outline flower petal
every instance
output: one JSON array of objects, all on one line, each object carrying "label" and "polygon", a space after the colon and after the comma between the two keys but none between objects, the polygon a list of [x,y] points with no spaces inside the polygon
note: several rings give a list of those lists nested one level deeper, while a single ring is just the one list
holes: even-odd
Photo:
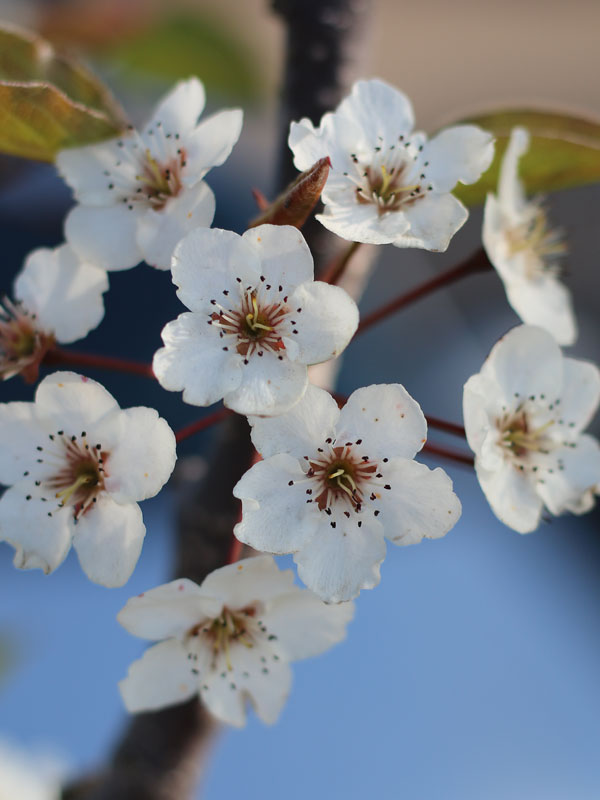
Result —
[{"label": "flower petal", "polygon": [[178,287],[178,297],[191,311],[211,311],[211,299],[225,304],[228,294],[238,297],[241,287],[254,286],[258,283],[261,272],[260,260],[255,250],[245,242],[243,238],[231,231],[216,229],[198,228],[185,236],[175,249],[172,264],[173,281]]},{"label": "flower petal", "polygon": [[512,129],[508,145],[501,164],[498,188],[498,201],[504,212],[514,219],[521,215],[527,204],[522,185],[518,177],[518,163],[522,155],[526,153],[529,147],[529,132],[523,128],[516,127]]},{"label": "flower petal", "polygon": [[430,193],[404,210],[410,227],[406,234],[395,239],[393,244],[398,247],[416,247],[425,249],[435,252],[444,252],[447,248],[452,237],[462,226],[468,217],[468,211],[457,198],[450,194],[440,194]]},{"label": "flower petal", "polygon": [[100,420],[106,415],[120,408],[115,399],[101,384],[84,376],[71,372],[57,372],[46,377],[38,386],[35,399],[39,419],[48,419],[50,423],[55,422],[69,432],[79,433]]},{"label": "flower petal", "polygon": [[297,169],[303,171],[307,170],[320,159],[329,155],[329,140],[323,128],[315,128],[309,118],[304,118],[297,122],[291,122],[288,140],[288,145],[294,154],[294,164]]},{"label": "flower petal", "polygon": [[118,411],[106,418],[95,428],[94,432],[102,446],[109,454],[105,482],[105,487],[116,503],[129,503],[133,501],[140,501],[156,495],[168,480],[174,468],[176,459],[175,437],[168,423],[153,408],[137,407]]},{"label": "flower petal", "polygon": [[242,365],[241,380],[237,388],[224,395],[224,404],[241,415],[276,415],[286,412],[302,397],[308,384],[308,371],[305,365],[291,362],[284,356],[281,361],[276,354],[270,351],[265,351],[262,357],[257,356],[259,351],[248,358],[248,363]]},{"label": "flower petal", "polygon": [[242,520],[234,527],[234,534],[241,541],[260,551],[280,554],[294,552],[305,546],[319,523],[320,513],[314,504],[308,504],[305,492],[305,475],[296,459],[283,453],[254,464],[242,477],[233,489],[233,495],[242,501]]},{"label": "flower petal", "polygon": [[249,417],[252,441],[264,459],[279,453],[287,453],[300,458],[313,455],[326,439],[334,436],[335,427],[340,415],[337,403],[329,393],[309,383],[302,398],[287,413],[273,417]]},{"label": "flower petal", "polygon": [[[331,517],[323,515],[317,531],[294,557],[301,580],[326,603],[337,603],[349,600],[357,596],[362,589],[370,589],[377,585],[380,579],[380,565],[387,553],[381,523],[365,515],[353,515],[349,520],[337,509]],[[363,523],[358,527],[357,521]]]},{"label": "flower petal", "polygon": [[357,305],[347,292],[339,287],[317,281],[300,285],[289,299],[290,306],[297,315],[296,322],[297,335],[293,335],[293,340],[298,347],[297,361],[310,365],[323,362],[340,354],[345,348],[357,329],[359,317]]},{"label": "flower petal", "polygon": [[202,594],[200,587],[189,579],[178,579],[150,590],[130,599],[117,615],[118,622],[130,633],[143,639],[159,640],[174,637],[181,638],[195,626],[206,619],[218,617],[222,609],[222,603],[218,600]]},{"label": "flower petal", "polygon": [[0,403],[0,440],[3,444],[0,448],[0,484],[11,485],[22,479],[24,472],[29,472],[35,463],[39,453],[37,446],[44,446],[47,440],[48,433],[43,424],[39,421],[35,403],[19,402]]},{"label": "flower petal", "polygon": [[349,205],[333,204],[327,204],[323,214],[316,215],[316,219],[329,230],[342,238],[352,241],[374,244],[386,244],[398,242],[409,229],[409,223],[405,214],[401,211],[388,213],[380,216],[375,205],[371,204],[360,204],[355,200]]},{"label": "flower petal", "polygon": [[15,294],[28,310],[36,314],[38,323],[42,329],[53,333],[60,343],[71,343],[85,336],[100,323],[104,315],[104,306],[102,295],[109,288],[107,275],[105,271],[79,259],[67,244],[53,250],[42,248],[31,252],[15,282]]},{"label": "flower petal", "polygon": [[475,125],[460,125],[445,128],[425,145],[424,156],[430,163],[426,176],[437,192],[450,192],[459,181],[465,184],[475,183],[491,164],[494,156],[494,140],[493,135]]},{"label": "flower petal", "polygon": [[490,472],[479,466],[476,458],[475,467],[480,485],[494,513],[504,524],[520,533],[527,533],[536,529],[539,524],[543,507],[542,501],[538,495],[535,486],[527,474],[522,472],[508,461],[502,468]]},{"label": "flower petal", "polygon": [[560,408],[565,424],[571,433],[582,431],[592,419],[598,407],[600,399],[600,371],[595,364],[580,360],[565,357],[563,361],[563,387],[560,396]]},{"label": "flower petal", "polygon": [[391,458],[397,456],[411,459],[422,447],[426,440],[427,428],[425,418],[418,404],[400,384],[382,384],[363,387],[352,393],[341,411],[338,425],[337,442],[343,443],[362,439],[361,451],[372,459]]},{"label": "flower petal", "polygon": [[312,255],[304,238],[297,228],[287,225],[271,225],[265,224],[247,230],[242,237],[243,241],[251,247],[260,260],[260,274],[270,283],[274,285],[281,284],[289,295],[299,285],[307,281],[312,281],[314,276],[314,267]]},{"label": "flower petal", "polygon": [[127,677],[120,681],[118,685],[127,710],[132,713],[155,710],[183,702],[194,696],[198,690],[197,679],[191,672],[187,654],[180,642],[170,638],[147,649],[142,657],[130,666]]},{"label": "flower petal", "polygon": [[404,93],[379,79],[359,80],[353,85],[351,94],[341,102],[336,110],[335,116],[339,118],[341,123],[349,121],[360,126],[369,145],[374,148],[382,137],[387,142],[396,142],[400,134],[410,133],[414,126],[414,114],[410,100]]},{"label": "flower petal", "polygon": [[219,603],[226,605],[231,609],[240,609],[255,601],[267,604],[271,599],[290,592],[294,587],[294,576],[292,570],[280,570],[272,556],[266,555],[259,555],[230,564],[215,570],[206,577],[199,589],[200,594],[209,598],[218,598]]},{"label": "flower petal", "polygon": [[291,661],[317,656],[345,638],[347,624],[352,620],[354,613],[354,603],[350,602],[331,605],[325,604],[312,592],[294,587],[294,590],[275,598],[270,602],[266,611],[261,616],[270,634],[277,636],[277,642]]},{"label": "flower petal", "polygon": [[138,219],[143,209],[130,208],[123,203],[107,207],[96,207],[77,205],[68,214],[65,221],[65,237],[80,258],[106,270],[122,270],[131,268],[142,260],[143,256],[136,239]]},{"label": "flower petal", "polygon": [[577,326],[569,290],[559,281],[550,274],[542,275],[536,279],[513,281],[506,283],[505,287],[509,303],[523,321],[527,324],[539,326],[549,332],[560,345],[567,346],[575,343],[577,336]]},{"label": "flower petal", "polygon": [[145,535],[145,529],[141,511],[137,503],[119,504],[103,493],[98,496],[97,502],[78,519],[74,533],[73,545],[77,552],[81,566],[89,579],[96,583],[109,587],[116,587],[124,585],[131,575],[138,561]]},{"label": "flower petal", "polygon": [[205,92],[202,82],[194,76],[184,81],[181,81],[162,98],[145,130],[156,127],[159,122],[166,134],[186,133],[192,130],[197,124],[205,104]]},{"label": "flower petal", "polygon": [[542,480],[537,482],[537,492],[552,514],[560,514],[566,511],[576,514],[586,513],[593,508],[595,501],[594,495],[600,491],[600,445],[594,437],[584,434],[579,437],[574,445],[554,452],[561,468],[545,472]]},{"label": "flower petal", "polygon": [[58,509],[55,504],[42,501],[42,490],[25,481],[22,481],[11,488],[7,489],[0,499],[0,541],[6,541],[15,548],[14,565],[20,569],[40,568],[48,575],[62,563],[70,549],[72,538],[72,513],[67,509]]},{"label": "flower petal", "polygon": [[562,383],[563,367],[563,360],[560,348],[552,336],[541,328],[527,325],[522,325],[512,329],[494,345],[482,369],[483,374],[495,380],[503,394],[506,401],[512,403],[515,398],[523,398],[544,395],[548,398],[556,397]]},{"label": "flower petal", "polygon": [[188,233],[198,227],[210,227],[214,217],[216,202],[213,192],[207,184],[201,181],[194,186],[183,191],[177,196],[170,199],[160,211],[149,209],[139,216],[137,231],[137,243],[147,264],[159,269],[170,269],[174,250],[179,241]]},{"label": "flower petal", "polygon": [[112,206],[115,202],[115,191],[111,187],[111,173],[117,165],[133,153],[132,146],[135,142],[135,137],[128,134],[122,137],[113,139],[97,144],[65,149],[58,153],[55,162],[60,175],[74,191],[76,199],[87,206]]},{"label": "flower petal", "polygon": [[183,177],[183,185],[194,183],[205,174],[210,168],[223,164],[230,154],[240,135],[243,122],[243,111],[239,109],[226,109],[215,114],[203,121],[185,139],[186,167]]},{"label": "flower petal", "polygon": [[155,353],[153,364],[153,370],[161,386],[168,391],[183,391],[183,401],[193,405],[205,406],[214,403],[238,387],[242,379],[242,358],[235,352],[226,352],[217,328],[207,324],[207,318],[198,313],[184,313],[175,320],[167,324],[161,334],[166,346]]},{"label": "flower petal", "polygon": [[399,545],[416,544],[424,538],[439,538],[447,533],[457,522],[461,515],[462,508],[459,500],[452,490],[452,482],[446,473],[440,468],[432,470],[417,462],[394,457],[385,467],[385,479],[391,487],[391,491],[381,493],[379,504],[381,511],[381,519],[387,539]]}]

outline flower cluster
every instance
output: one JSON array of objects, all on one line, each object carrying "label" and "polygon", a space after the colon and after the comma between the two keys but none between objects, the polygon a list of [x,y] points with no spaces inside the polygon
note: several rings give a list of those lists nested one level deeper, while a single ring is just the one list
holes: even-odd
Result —
[{"label": "flower cluster", "polygon": [[[161,331],[164,344],[153,356],[154,375],[165,390],[183,392],[183,402],[202,407],[218,401],[248,419],[259,458],[238,481],[232,493],[241,501],[241,516],[233,532],[239,541],[267,554],[292,554],[305,590],[294,585],[293,571],[280,571],[271,555],[259,555],[216,569],[199,586],[183,577],[131,599],[117,617],[129,632],[155,642],[119,684],[126,707],[133,712],[157,709],[198,696],[216,717],[236,727],[245,724],[247,701],[264,722],[275,722],[289,693],[292,660],[317,655],[343,639],[359,592],[377,586],[388,540],[401,546],[444,536],[459,520],[462,508],[447,474],[413,460],[426,443],[427,423],[419,405],[400,383],[360,387],[344,402],[310,383],[308,367],[340,356],[358,329],[356,301],[342,288],[314,278],[313,258],[298,228],[264,223],[242,234],[211,228],[216,201],[203,177],[226,160],[241,133],[242,111],[225,110],[199,123],[204,104],[203,84],[191,77],[166,95],[141,133],[131,127],[115,140],[61,152],[56,164],[77,198],[65,222],[66,245],[31,253],[15,285],[15,298],[0,305],[0,377],[18,374],[33,382],[49,350],[83,337],[102,320],[108,270],[128,269],[141,261],[171,272],[178,296],[188,309]],[[526,323],[504,336],[464,390],[464,420],[478,478],[496,516],[523,534],[537,527],[544,507],[553,513],[589,511],[600,484],[600,445],[584,431],[600,400],[600,373],[594,365],[562,356],[559,345],[573,343],[577,331],[567,291],[557,280],[554,259],[564,251],[538,200],[527,202],[516,170],[529,142],[525,130],[514,130],[501,168],[499,191],[486,202],[483,239],[488,256],[504,281],[509,301]],[[0,404],[0,480],[7,488],[0,500],[0,539],[15,547],[15,566],[55,571],[73,546],[89,579],[106,586],[124,585],[137,563],[146,532],[138,502],[157,494],[172,474],[176,458],[174,433],[153,408],[122,409],[101,384],[73,372],[57,372],[41,380],[33,402]],[[413,108],[405,95],[380,80],[359,81],[345,100],[316,127],[306,119],[291,125],[289,141],[297,168],[305,171],[319,161],[332,166],[322,195],[325,211],[317,217],[327,229],[351,241],[444,251],[469,214],[452,192],[457,183],[475,183],[494,159],[494,137],[473,124],[445,128],[431,139],[414,129]]]}]

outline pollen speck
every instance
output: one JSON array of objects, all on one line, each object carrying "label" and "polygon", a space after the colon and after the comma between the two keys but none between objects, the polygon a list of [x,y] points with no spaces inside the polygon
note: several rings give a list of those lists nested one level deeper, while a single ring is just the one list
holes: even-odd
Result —
[{"label": "pollen speck", "polygon": [[144,477],[147,478],[148,478],[148,473],[146,473],[148,472],[144,473]]}]

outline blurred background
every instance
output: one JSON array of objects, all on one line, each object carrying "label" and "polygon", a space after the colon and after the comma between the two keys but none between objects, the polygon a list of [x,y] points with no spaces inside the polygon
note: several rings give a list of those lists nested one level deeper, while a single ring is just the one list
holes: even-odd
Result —
[{"label": "blurred background", "polygon": [[[321,658],[296,665],[294,690],[277,726],[269,729],[252,718],[246,731],[224,731],[216,740],[202,786],[202,797],[214,800],[240,793],[249,798],[409,798],[415,800],[596,800],[600,795],[600,659],[598,510],[584,517],[556,519],[523,538],[495,520],[470,469],[424,458],[430,466],[445,466],[465,507],[461,521],[444,540],[401,549],[390,546],[379,587],[360,596],[347,641]],[[207,177],[218,199],[215,226],[241,231],[256,212],[249,188],[255,186],[272,195],[278,145],[277,104],[283,54],[283,29],[264,1],[108,0],[35,2],[0,0],[0,18],[34,29],[85,60],[107,82],[134,120],[140,122],[175,80],[195,73],[207,84],[208,112],[226,106],[243,105],[246,125],[230,159]],[[116,684],[144,647],[116,624],[115,615],[130,596],[170,578],[173,519],[179,484],[206,470],[212,431],[186,443],[180,452],[190,457],[169,489],[143,507],[149,534],[137,569],[126,587],[110,591],[89,583],[72,555],[53,576],[14,570],[11,547],[0,543],[0,736],[24,748],[45,748],[77,774],[103,763],[125,717]],[[419,127],[430,130],[469,114],[500,107],[541,107],[600,115],[598,34],[600,6],[593,0],[482,3],[430,0],[410,4],[373,0],[364,47],[349,68],[350,79],[377,75],[400,87],[413,99]],[[427,413],[460,422],[462,383],[477,370],[496,339],[517,322],[494,273],[474,276],[445,292],[429,297],[368,332],[348,348],[339,378],[342,393],[372,382],[401,381]],[[71,196],[52,166],[0,158],[1,291],[8,292],[26,254],[35,247],[58,245]],[[77,349],[149,361],[160,343],[160,329],[182,310],[168,274],[144,266],[112,276],[105,320]],[[552,221],[565,229],[570,247],[566,279],[573,292],[581,336],[570,354],[600,362],[599,185],[552,194],[548,199]],[[475,209],[445,255],[381,247],[376,271],[361,304],[363,311],[458,262],[480,245],[481,209]],[[176,428],[204,414],[146,379],[89,372],[115,394],[122,406],[153,405]],[[16,378],[0,386],[0,400],[32,399],[33,389]],[[431,441],[456,446],[434,432]]]}]

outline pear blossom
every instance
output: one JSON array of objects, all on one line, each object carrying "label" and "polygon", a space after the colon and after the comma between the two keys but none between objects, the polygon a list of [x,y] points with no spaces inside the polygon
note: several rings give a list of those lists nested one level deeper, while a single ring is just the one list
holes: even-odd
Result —
[{"label": "pear blossom", "polygon": [[577,327],[573,311],[570,292],[559,280],[559,259],[567,251],[560,232],[549,227],[546,213],[538,198],[527,202],[518,174],[518,161],[529,148],[529,134],[524,128],[514,128],[502,162],[497,195],[488,194],[484,210],[483,243],[489,259],[503,281],[509,303],[523,322],[544,328],[562,345],[572,345],[577,337]]},{"label": "pear blossom", "polygon": [[224,404],[240,414],[267,415],[282,413],[299,400],[308,385],[307,365],[325,361],[339,354],[346,346],[357,328],[358,311],[355,303],[343,289],[313,280],[313,260],[302,234],[292,226],[261,225],[248,230],[241,236],[229,231],[214,229],[197,229],[186,236],[175,249],[172,271],[179,298],[191,310],[166,325],[162,333],[165,346],[154,355],[153,368],[159,383],[169,391],[183,391],[183,401],[195,405],[209,405],[223,398]]},{"label": "pear blossom", "polygon": [[105,271],[80,259],[67,244],[53,249],[41,248],[30,253],[14,284],[15,303],[6,297],[0,305],[0,377],[5,380],[19,373],[29,382],[36,381],[41,360],[56,342],[67,344],[84,337],[101,322],[104,315],[103,293],[108,290],[108,279]]},{"label": "pear blossom", "polygon": [[305,170],[318,159],[329,156],[331,168],[322,196],[326,211],[316,217],[324,226],[339,236],[348,240],[377,244],[391,243],[398,247],[416,247],[434,251],[446,251],[451,238],[467,219],[468,211],[450,192],[458,181],[467,184],[474,183],[491,164],[494,152],[494,143],[492,135],[474,125],[460,125],[446,128],[429,141],[423,132],[413,131],[414,117],[411,101],[401,92],[381,80],[374,79],[355,83],[349,96],[343,100],[334,112],[325,114],[316,129],[308,118],[291,124],[288,143],[294,155],[294,164],[300,170]]},{"label": "pear blossom", "polygon": [[9,487],[0,498],[0,541],[6,541],[15,548],[14,565],[20,569],[40,568],[49,574],[61,564],[73,543],[83,570],[92,581],[108,586],[121,586],[128,580],[137,562],[146,532],[138,502],[157,494],[172,472],[175,462],[175,438],[170,428],[154,409],[141,407],[121,410],[112,395],[97,382],[72,372],[58,372],[47,377],[38,385],[34,403],[14,402],[0,404],[0,482]]},{"label": "pear blossom", "polygon": [[600,399],[600,372],[594,364],[563,356],[556,341],[547,331],[535,326],[522,325],[513,329],[495,345],[479,373],[469,378],[464,387],[464,420],[468,442],[475,455],[475,466],[479,483],[495,515],[508,526],[521,533],[531,532],[538,527],[544,508],[556,515],[568,511],[579,515],[592,509],[600,484],[600,445],[595,438],[583,432],[595,413]]},{"label": "pear blossom", "polygon": [[65,181],[73,188],[78,205],[69,213],[65,225],[66,238],[81,256],[109,270],[128,269],[142,260],[160,269],[168,269],[175,244],[188,232],[198,226],[211,226],[215,210],[214,194],[202,179],[211,168],[223,164],[240,136],[243,115],[240,109],[223,110],[198,124],[206,100],[203,85],[196,77],[177,84],[160,102],[151,119],[140,134],[131,127],[121,137],[90,146],[62,150],[57,157],[56,164]]},{"label": "pear blossom", "polygon": [[182,702],[198,695],[211,713],[223,722],[239,727],[246,723],[246,701],[250,701],[260,719],[267,724],[275,722],[289,694],[291,682],[290,662],[320,654],[345,638],[345,630],[353,615],[353,603],[327,607],[314,594],[295,585],[292,570],[279,571],[272,557],[261,555],[216,569],[199,585],[187,579],[176,580],[131,599],[118,615],[119,622],[133,635],[160,642],[147,650],[142,658],[131,665],[127,677],[118,684],[127,709],[131,712],[151,710]]},{"label": "pear blossom", "polygon": [[352,394],[341,411],[329,393],[310,384],[302,400],[287,413],[275,418],[251,418],[252,440],[263,459],[249,469],[234,488],[234,496],[242,500],[242,518],[233,531],[239,540],[257,549],[278,554],[293,553],[301,580],[326,602],[341,602],[356,596],[361,589],[372,588],[380,581],[379,569],[386,553],[385,536],[397,545],[410,545],[427,538],[440,538],[460,519],[461,504],[452,490],[452,482],[441,468],[432,470],[412,460],[426,441],[426,421],[418,404],[400,384],[363,386]]}]

